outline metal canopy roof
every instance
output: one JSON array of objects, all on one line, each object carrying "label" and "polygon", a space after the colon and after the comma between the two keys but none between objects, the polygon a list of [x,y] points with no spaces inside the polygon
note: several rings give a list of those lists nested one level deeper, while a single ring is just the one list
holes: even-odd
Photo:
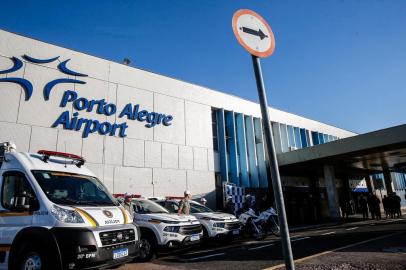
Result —
[{"label": "metal canopy roof", "polygon": [[350,137],[331,142],[280,154],[278,156],[278,160],[281,172],[284,174],[290,174],[294,175],[298,173],[320,171],[322,170],[324,164],[333,165],[337,172],[349,175],[363,175],[383,172],[382,171],[387,168],[392,171],[406,173],[406,125],[402,125]]}]

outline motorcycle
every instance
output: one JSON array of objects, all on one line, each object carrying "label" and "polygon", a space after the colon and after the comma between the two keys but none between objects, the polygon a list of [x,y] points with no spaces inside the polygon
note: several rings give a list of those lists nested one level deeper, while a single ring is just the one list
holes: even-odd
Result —
[{"label": "motorcycle", "polygon": [[256,215],[255,211],[253,209],[249,208],[248,210],[240,214],[239,219],[240,223],[242,224],[242,228],[241,230],[243,235],[253,235],[256,240],[260,240],[265,238],[266,236],[266,232],[264,227],[265,223],[265,220]]},{"label": "motorcycle", "polygon": [[260,213],[259,218],[260,219],[262,220],[264,224],[264,228],[266,232],[270,231],[271,232],[276,236],[280,236],[280,230],[277,212],[276,211],[273,207],[271,207],[266,210]]}]

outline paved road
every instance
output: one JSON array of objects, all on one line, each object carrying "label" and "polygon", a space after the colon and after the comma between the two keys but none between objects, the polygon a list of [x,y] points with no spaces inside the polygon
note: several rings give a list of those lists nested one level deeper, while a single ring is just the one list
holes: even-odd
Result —
[{"label": "paved road", "polygon": [[[292,247],[297,269],[349,269],[406,269],[406,219],[357,222],[340,225],[308,230],[291,234]],[[119,270],[144,269],[158,270],[193,269],[233,269],[267,269],[271,270],[284,269],[280,240],[274,237],[269,237],[262,241],[238,241],[226,246],[215,243],[210,244],[207,248],[184,251],[173,254],[162,255],[150,263],[138,264],[128,264]]]}]

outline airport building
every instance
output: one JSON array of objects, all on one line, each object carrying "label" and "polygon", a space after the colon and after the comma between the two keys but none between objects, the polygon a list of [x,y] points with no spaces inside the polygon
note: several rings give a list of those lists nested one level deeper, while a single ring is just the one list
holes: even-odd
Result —
[{"label": "airport building", "polygon": [[[259,104],[241,98],[158,74],[96,57],[5,31],[0,30],[0,141],[15,141],[18,151],[35,152],[42,149],[73,153],[85,157],[87,165],[108,188],[113,193],[133,193],[145,196],[180,196],[186,188],[196,195],[205,196],[213,207],[221,205],[223,182],[244,188],[249,192],[262,196],[268,191],[269,170]],[[276,148],[282,176],[282,181],[288,215],[291,223],[313,222],[329,216],[334,217],[339,216],[339,203],[344,194],[355,194],[379,190],[385,192],[387,184],[401,196],[404,204],[406,156],[406,132],[404,126],[396,127],[386,132],[358,135],[353,132],[277,109],[269,108]],[[255,84],[249,91],[255,92]]]}]

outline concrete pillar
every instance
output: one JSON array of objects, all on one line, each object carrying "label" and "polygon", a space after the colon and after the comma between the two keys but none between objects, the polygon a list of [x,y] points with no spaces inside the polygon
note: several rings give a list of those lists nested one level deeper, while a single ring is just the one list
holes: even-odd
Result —
[{"label": "concrete pillar", "polygon": [[385,186],[387,191],[387,194],[393,193],[392,182],[391,171],[390,173],[389,169],[384,169],[383,173],[384,175]]},{"label": "concrete pillar", "polygon": [[374,185],[374,184],[370,176],[368,174],[365,178],[366,183],[368,190],[369,193],[374,193],[375,188]]},{"label": "concrete pillar", "polygon": [[335,219],[340,218],[340,215],[338,199],[338,195],[335,182],[335,176],[334,167],[330,165],[324,165],[324,175],[327,193],[330,219],[331,218]]}]

